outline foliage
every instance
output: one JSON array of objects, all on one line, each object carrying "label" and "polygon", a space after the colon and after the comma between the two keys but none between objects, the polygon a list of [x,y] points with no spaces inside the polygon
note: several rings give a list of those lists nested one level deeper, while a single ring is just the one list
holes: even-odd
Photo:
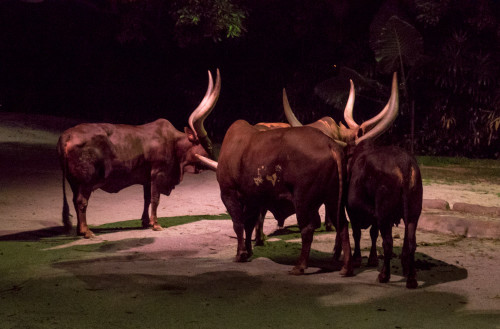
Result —
[{"label": "foliage", "polygon": [[370,44],[375,54],[375,58],[382,73],[389,74],[396,71],[403,71],[405,66],[414,66],[420,58],[423,52],[423,39],[420,33],[411,25],[397,16],[392,16],[387,22],[370,40]]},{"label": "foliage", "polygon": [[[370,31],[370,44],[378,70],[373,80],[380,80],[392,71],[400,71],[400,106],[401,114],[392,133],[392,141],[406,146],[410,130],[404,122],[410,122],[408,113],[412,113],[410,126],[415,127],[415,140],[417,153],[437,155],[499,157],[500,107],[500,68],[498,64],[500,36],[497,32],[498,18],[493,13],[500,11],[499,5],[489,1],[451,0],[441,1],[417,0],[413,2],[385,1],[377,14],[373,16]],[[335,82],[340,75],[333,80],[325,81],[317,86],[316,93],[328,103],[340,108],[345,98],[344,89]],[[411,138],[413,146],[413,127]],[[372,103],[370,107],[378,107]]]},{"label": "foliage", "polygon": [[176,20],[176,33],[181,42],[185,43],[197,38],[208,37],[215,41],[221,41],[223,37],[228,38],[236,38],[242,36],[245,31],[243,22],[247,15],[245,10],[232,0],[185,0],[183,1],[176,1],[173,7],[173,15]]},{"label": "foliage", "polygon": [[201,74],[208,68],[220,67],[226,83],[217,107],[217,114],[210,117],[207,123],[220,141],[231,123],[241,118],[254,122],[283,120],[280,93],[285,86],[294,111],[302,122],[311,122],[327,114],[340,121],[350,78],[354,78],[357,94],[356,107],[362,109],[361,120],[378,111],[386,99],[390,72],[398,69],[400,84],[400,115],[388,137],[394,143],[409,146],[410,110],[415,112],[415,149],[418,154],[500,158],[500,33],[500,2],[489,0],[383,0],[321,1],[279,0],[74,0],[28,1],[0,0],[0,27],[1,61],[0,102],[4,110],[69,116],[92,120],[134,123],[144,123],[160,116],[168,118],[176,126],[185,122],[184,109],[195,103]]},{"label": "foliage", "polygon": [[316,85],[314,91],[323,101],[341,111],[343,111],[349,92],[349,86],[348,81],[352,79],[355,86],[356,97],[366,98],[378,103],[383,104],[387,101],[387,97],[390,93],[390,89],[376,80],[371,79],[348,67],[340,67],[336,76],[323,81]]},{"label": "foliage", "polygon": [[237,38],[242,36],[246,30],[244,23],[247,16],[247,12],[238,0],[179,0],[173,1],[151,0],[108,0],[108,10],[98,6],[91,1],[86,1],[85,4],[94,8],[99,8],[104,12],[110,12],[119,18],[120,28],[116,38],[123,43],[142,43],[148,40],[161,43],[163,38],[172,32],[181,47],[199,43],[206,39],[217,42],[227,38]]},{"label": "foliage", "polygon": [[439,14],[429,21],[425,19],[429,2],[420,0],[417,9],[422,10],[418,15],[419,19],[429,31],[429,42],[433,42],[432,47],[435,51],[433,55],[434,59],[427,69],[436,90],[431,95],[429,106],[431,110],[424,122],[426,132],[421,134],[421,152],[429,154],[499,157],[500,101],[500,71],[498,63],[500,37],[497,32],[498,20],[492,14],[499,7],[488,1],[477,1],[460,0],[443,2],[440,7]]}]

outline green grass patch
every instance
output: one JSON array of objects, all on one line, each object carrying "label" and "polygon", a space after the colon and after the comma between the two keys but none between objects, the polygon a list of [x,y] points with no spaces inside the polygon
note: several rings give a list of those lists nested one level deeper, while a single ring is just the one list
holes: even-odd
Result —
[{"label": "green grass patch", "polygon": [[[299,257],[301,249],[301,242],[288,242],[284,240],[268,242],[263,246],[256,246],[253,251],[253,258],[265,257],[279,264],[288,265],[295,265]],[[314,264],[318,262],[325,263],[331,262],[332,258],[332,253],[327,253],[311,249],[310,256],[310,265]]]},{"label": "green grass patch", "polygon": [[[186,216],[166,217],[162,217],[158,218],[158,222],[162,227],[166,228],[175,226],[182,225],[194,222],[201,220],[224,220],[231,219],[228,214],[221,214],[217,215],[192,215]],[[110,230],[117,229],[115,230],[126,229],[140,229],[142,226],[141,220],[130,220],[110,223],[97,226],[92,226],[91,229],[93,230],[97,229]]]},{"label": "green grass patch", "polygon": [[[296,239],[300,239],[301,237],[300,229],[299,229],[298,225],[289,225],[291,226],[286,226],[285,228],[278,230],[267,236],[270,237],[274,238],[278,238],[281,240],[286,241]],[[329,233],[326,229],[324,223],[322,223],[320,228],[316,229],[315,231],[315,235],[320,234]]]},{"label": "green grass patch", "polygon": [[[31,277],[42,268],[49,268],[55,264],[61,262],[91,258],[97,255],[101,257],[121,250],[125,250],[142,245],[152,243],[153,238],[130,239],[111,242],[105,241],[101,243],[73,246],[60,249],[50,249],[61,245],[66,244],[82,238],[74,235],[65,235],[62,230],[52,229],[46,229],[32,232],[23,232],[13,235],[0,237],[0,288],[3,280],[13,280],[17,282]],[[226,213],[219,215],[205,215],[170,217],[159,218],[160,223],[164,228],[190,223],[201,220],[231,219]],[[96,234],[100,234],[129,229],[141,229],[141,220],[130,220],[91,227]]]},{"label": "green grass patch", "polygon": [[471,159],[460,157],[443,157],[419,156],[417,158],[422,174],[424,184],[429,184],[433,182],[452,184],[455,183],[473,183],[486,182],[496,184],[500,184],[500,161],[489,159]]}]

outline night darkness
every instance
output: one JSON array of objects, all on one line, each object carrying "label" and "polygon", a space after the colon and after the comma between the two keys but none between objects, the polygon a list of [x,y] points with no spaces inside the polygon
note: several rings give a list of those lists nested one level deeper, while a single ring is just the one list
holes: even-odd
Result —
[{"label": "night darkness", "polygon": [[[312,122],[326,115],[341,120],[342,103],[347,97],[348,79],[353,78],[358,89],[355,113],[361,121],[379,111],[387,98],[391,69],[384,69],[376,60],[373,43],[374,33],[394,15],[408,24],[422,37],[421,54],[414,58],[402,57],[408,92],[401,95],[401,114],[387,139],[403,146],[409,145],[411,103],[415,106],[415,147],[418,154],[458,155],[499,158],[498,124],[500,120],[499,35],[498,30],[499,4],[495,1],[448,1],[439,5],[432,1],[375,1],[367,0],[345,1],[316,1],[312,4],[306,1],[228,1],[244,10],[244,33],[238,37],[214,39],[207,31],[211,27],[202,21],[198,27],[180,29],[172,8],[184,1],[165,2],[152,0],[134,1],[78,0],[67,1],[48,0],[44,1],[1,1],[0,8],[0,102],[2,111],[55,115],[89,121],[140,124],[162,117],[168,119],[180,130],[186,125],[188,116],[203,96],[207,82],[206,71],[221,68],[222,90],[218,105],[205,123],[215,142],[220,142],[230,124],[237,119],[246,119],[249,123],[283,121],[281,91],[285,86],[294,109],[304,122]],[[401,66],[394,66],[401,77]],[[403,36],[411,39],[412,33]]]}]

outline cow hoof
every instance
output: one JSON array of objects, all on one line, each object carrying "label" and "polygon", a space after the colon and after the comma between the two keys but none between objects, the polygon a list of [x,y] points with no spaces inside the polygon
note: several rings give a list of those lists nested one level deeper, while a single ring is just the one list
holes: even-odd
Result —
[{"label": "cow hoof", "polygon": [[406,288],[411,289],[416,289],[418,287],[418,283],[416,279],[414,278],[410,279],[408,279],[406,283]]},{"label": "cow hoof", "polygon": [[163,229],[160,225],[156,224],[152,227],[153,232],[154,231],[162,231]]},{"label": "cow hoof", "polygon": [[343,266],[339,273],[341,276],[345,277],[349,277],[354,275],[353,273],[353,269],[352,267],[350,268]]},{"label": "cow hoof", "polygon": [[71,224],[72,223],[64,223],[64,228],[63,228],[65,233],[70,233],[72,231],[73,227]]},{"label": "cow hoof", "polygon": [[377,257],[373,258],[374,257],[370,257],[368,260],[367,265],[369,267],[378,267],[379,262]]},{"label": "cow hoof", "polygon": [[86,239],[90,239],[95,237],[95,234],[91,231],[89,230],[87,231],[83,234],[84,239],[85,238]]},{"label": "cow hoof", "polygon": [[259,240],[255,242],[255,246],[264,246],[264,241],[263,240]]},{"label": "cow hoof", "polygon": [[292,275],[303,275],[304,273],[304,269],[302,268],[294,267],[293,269],[289,271],[289,274]]},{"label": "cow hoof", "polygon": [[381,283],[385,283],[389,282],[390,276],[386,276],[385,274],[381,273],[378,276],[378,282]]},{"label": "cow hoof", "polygon": [[243,253],[241,254],[236,256],[235,258],[235,262],[247,262],[249,258],[248,254],[247,253]]},{"label": "cow hoof", "polygon": [[359,268],[361,265],[362,261],[362,257],[353,257],[352,266],[355,268]]},{"label": "cow hoof", "polygon": [[341,257],[341,252],[338,252],[334,250],[334,252],[332,258],[334,262],[343,262],[343,259]]},{"label": "cow hoof", "polygon": [[330,232],[334,231],[333,230],[333,226],[331,224],[327,224],[326,226],[325,224],[325,231]]}]

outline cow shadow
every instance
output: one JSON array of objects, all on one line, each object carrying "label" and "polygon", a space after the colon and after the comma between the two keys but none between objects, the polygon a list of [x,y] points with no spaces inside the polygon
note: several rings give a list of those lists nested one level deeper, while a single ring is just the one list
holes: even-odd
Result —
[{"label": "cow shadow", "polygon": [[59,237],[63,239],[67,239],[68,241],[73,240],[78,238],[77,236],[67,232],[63,226],[55,226],[36,230],[18,232],[11,234],[4,235],[0,236],[0,241],[29,241],[34,242],[39,241],[43,239],[50,238],[55,238]]},{"label": "cow shadow", "polygon": [[[0,236],[0,241],[27,241],[36,242],[42,240],[42,239],[55,238],[63,242],[70,242],[73,240],[81,239],[82,237],[77,235],[75,226],[69,233],[63,226],[56,226],[35,230],[18,232],[11,234],[4,235]],[[139,225],[136,227],[90,227],[93,233],[97,235],[119,232],[125,231],[140,230],[144,229]]]},{"label": "cow shadow", "polygon": [[[432,257],[424,253],[417,251],[415,255],[415,266],[417,270],[417,279],[419,282],[419,287],[427,287],[443,283],[462,280],[468,278],[468,272],[465,268],[453,265]],[[267,241],[264,246],[255,246],[252,259],[263,257],[268,258],[274,262],[283,265],[294,266],[298,259],[301,248],[301,242],[278,240],[280,241]],[[308,263],[309,269],[305,275],[313,275],[324,273],[340,271],[343,265],[341,261],[333,260],[333,254],[312,249],[311,251]],[[400,259],[402,248],[394,246],[393,251],[393,258],[391,261],[391,279],[390,283],[402,282],[406,282],[406,278],[404,277]],[[373,278],[375,282],[383,263],[383,256],[379,256],[379,267],[367,267],[367,258],[365,255],[362,260],[361,266],[354,269],[354,274],[357,275],[369,271],[373,272]],[[272,234],[277,237],[280,234]]]}]

